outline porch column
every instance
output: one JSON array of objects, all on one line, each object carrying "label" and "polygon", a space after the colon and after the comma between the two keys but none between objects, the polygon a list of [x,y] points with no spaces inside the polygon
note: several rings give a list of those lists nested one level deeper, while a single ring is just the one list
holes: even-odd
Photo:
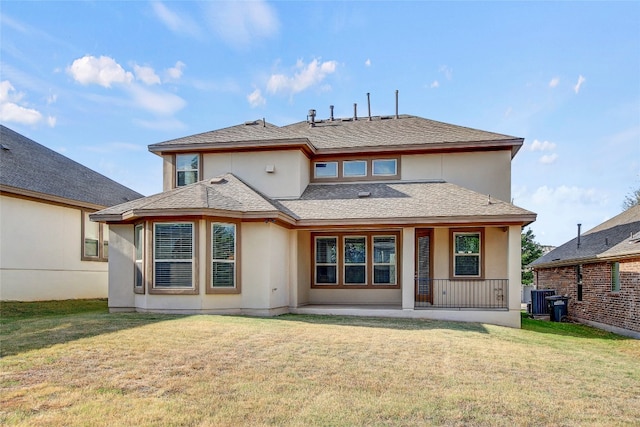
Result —
[{"label": "porch column", "polygon": [[519,225],[509,226],[508,257],[509,298],[508,299],[508,306],[510,311],[513,310],[520,311],[521,271],[521,233],[522,227]]},{"label": "porch column", "polygon": [[415,228],[410,227],[408,228],[403,228],[402,241],[402,251],[401,255],[402,263],[402,282],[401,286],[402,290],[402,308],[405,310],[414,310],[415,300],[414,290],[415,284],[414,278],[415,272]]}]

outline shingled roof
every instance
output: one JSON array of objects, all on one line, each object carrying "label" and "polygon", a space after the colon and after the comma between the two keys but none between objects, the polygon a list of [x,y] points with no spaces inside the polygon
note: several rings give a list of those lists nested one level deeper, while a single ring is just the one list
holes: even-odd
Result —
[{"label": "shingled roof", "polygon": [[68,158],[0,124],[0,190],[4,193],[12,193],[31,196],[36,198],[51,199],[67,203],[98,208],[115,205],[144,196]]},{"label": "shingled roof", "polygon": [[580,237],[580,242],[578,246],[578,237],[560,246],[531,263],[530,267],[541,268],[565,265],[574,265],[580,263],[636,257],[640,256],[640,204],[627,210],[605,222],[584,233]]},{"label": "shingled roof", "polygon": [[310,184],[299,199],[271,199],[257,191],[232,174],[226,174],[211,180],[207,180],[102,210],[92,215],[92,221],[130,221],[141,217],[162,215],[223,216],[241,218],[271,218],[296,226],[363,224],[398,224],[422,222],[453,223],[477,222],[496,223],[513,222],[527,224],[535,220],[535,214],[506,202],[501,201],[446,182],[352,183],[320,185]]},{"label": "shingled roof", "polygon": [[247,146],[276,147],[285,144],[298,144],[307,148],[309,152],[321,154],[342,153],[351,151],[414,150],[480,148],[500,148],[511,149],[513,157],[523,143],[523,139],[516,137],[444,123],[410,115],[401,115],[397,117],[378,116],[370,118],[325,120],[315,121],[313,127],[309,122],[304,121],[281,127],[259,120],[252,121],[239,125],[149,145],[149,151],[156,153],[201,149],[212,150],[238,148]]}]

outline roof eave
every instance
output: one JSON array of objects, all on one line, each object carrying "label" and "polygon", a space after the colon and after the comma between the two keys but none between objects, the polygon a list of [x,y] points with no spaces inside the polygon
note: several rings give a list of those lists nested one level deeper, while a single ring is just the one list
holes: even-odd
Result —
[{"label": "roof eave", "polygon": [[188,152],[227,152],[250,151],[268,151],[277,150],[298,149],[302,151],[309,157],[313,156],[317,151],[316,147],[311,144],[307,138],[286,138],[284,139],[252,140],[209,143],[174,143],[170,144],[164,143],[148,145],[148,150],[154,154],[161,155],[165,153]]},{"label": "roof eave", "polygon": [[382,218],[345,218],[323,219],[299,219],[296,223],[297,227],[306,228],[316,226],[324,227],[329,226],[341,227],[346,226],[369,226],[373,225],[396,226],[414,226],[418,225],[439,226],[476,226],[480,224],[499,226],[518,225],[525,226],[535,221],[536,215],[495,216],[473,216],[429,217]]},{"label": "roof eave", "polygon": [[93,203],[70,199],[58,196],[10,186],[0,184],[0,194],[22,198],[47,202],[54,204],[72,207],[100,210],[105,208],[106,206]]}]

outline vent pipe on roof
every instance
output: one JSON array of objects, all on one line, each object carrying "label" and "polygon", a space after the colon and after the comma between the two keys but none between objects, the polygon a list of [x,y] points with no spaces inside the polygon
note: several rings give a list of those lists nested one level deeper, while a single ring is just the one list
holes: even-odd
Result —
[{"label": "vent pipe on roof", "polygon": [[581,240],[581,224],[577,224],[578,229],[577,242],[577,246],[578,250],[580,248]]},{"label": "vent pipe on roof", "polygon": [[370,97],[370,93],[367,93],[367,97],[368,111],[368,121],[371,121],[372,119],[371,114]]},{"label": "vent pipe on roof", "polygon": [[330,105],[330,121],[334,121],[334,106],[332,105]]},{"label": "vent pipe on roof", "polygon": [[266,127],[266,120],[263,116],[262,123],[263,121],[263,127]]},{"label": "vent pipe on roof", "polygon": [[310,109],[308,113],[308,115],[310,118],[310,127],[315,127],[315,122],[316,110],[314,109]]},{"label": "vent pipe on roof", "polygon": [[357,103],[354,103],[354,120],[357,120]]},{"label": "vent pipe on roof", "polygon": [[399,118],[398,107],[398,96],[399,92],[397,89],[395,92],[395,99],[396,103],[395,104],[396,108],[395,113],[395,118],[397,119]]}]

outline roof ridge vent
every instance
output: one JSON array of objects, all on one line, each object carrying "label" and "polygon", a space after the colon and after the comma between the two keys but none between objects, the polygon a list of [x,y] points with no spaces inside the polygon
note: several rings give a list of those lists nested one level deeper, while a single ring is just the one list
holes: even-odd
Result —
[{"label": "roof ridge vent", "polygon": [[228,182],[225,178],[221,177],[214,177],[216,178],[212,178],[209,182],[211,184],[224,184]]}]

